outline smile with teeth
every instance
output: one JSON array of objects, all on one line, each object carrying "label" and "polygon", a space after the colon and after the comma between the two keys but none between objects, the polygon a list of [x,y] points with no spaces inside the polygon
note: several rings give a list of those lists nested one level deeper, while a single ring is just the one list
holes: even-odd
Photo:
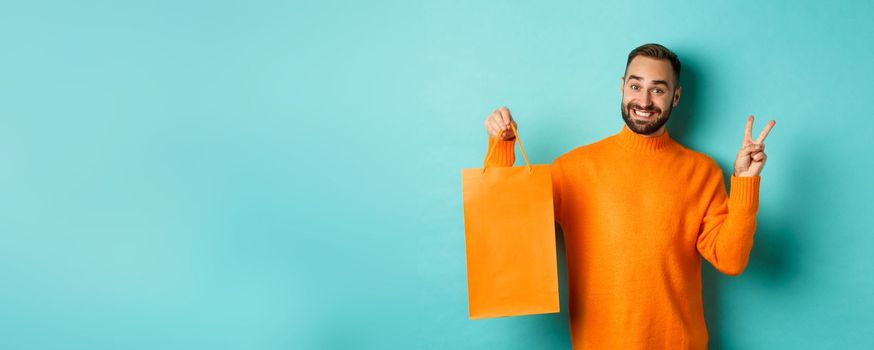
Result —
[{"label": "smile with teeth", "polygon": [[655,111],[647,111],[635,108],[632,109],[632,110],[635,116],[636,116],[643,119],[647,119],[655,115]]}]

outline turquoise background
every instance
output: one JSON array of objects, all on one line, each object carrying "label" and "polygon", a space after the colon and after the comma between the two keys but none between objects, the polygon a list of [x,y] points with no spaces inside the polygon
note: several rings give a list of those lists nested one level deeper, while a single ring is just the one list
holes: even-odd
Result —
[{"label": "turquoise background", "polygon": [[[557,349],[570,347],[565,298],[560,314],[468,321],[460,168],[479,166],[486,149],[483,119],[500,104],[511,107],[532,162],[545,164],[573,148],[616,133],[621,129],[619,83],[628,51],[641,43],[660,42],[676,51],[683,61],[684,96],[669,125],[671,134],[688,146],[713,156],[728,173],[740,144],[746,115],[756,114],[755,134],[772,118],[778,122],[767,142],[769,159],[763,173],[759,227],[749,267],[740,277],[722,276],[705,263],[706,311],[713,349],[861,349],[874,347],[874,237],[872,216],[874,65],[874,3],[869,1],[823,2],[716,1],[608,2],[379,1],[375,2],[166,1],[116,2],[4,1],[0,11],[0,349]],[[562,296],[568,296],[562,267]]]}]

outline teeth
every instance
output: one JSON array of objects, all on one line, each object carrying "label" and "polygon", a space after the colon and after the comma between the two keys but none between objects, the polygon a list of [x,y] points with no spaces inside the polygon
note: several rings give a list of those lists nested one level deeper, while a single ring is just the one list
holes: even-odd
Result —
[{"label": "teeth", "polygon": [[635,109],[634,112],[638,115],[643,117],[647,117],[651,115],[653,113],[649,112],[645,112]]}]

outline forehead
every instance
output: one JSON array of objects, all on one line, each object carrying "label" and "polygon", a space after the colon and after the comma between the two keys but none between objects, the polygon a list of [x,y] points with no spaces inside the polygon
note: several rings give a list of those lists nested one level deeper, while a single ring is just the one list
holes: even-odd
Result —
[{"label": "forehead", "polygon": [[669,83],[674,81],[673,70],[669,61],[655,59],[643,56],[636,56],[629,64],[626,71],[626,77],[633,75],[643,78],[644,81],[661,80]]}]

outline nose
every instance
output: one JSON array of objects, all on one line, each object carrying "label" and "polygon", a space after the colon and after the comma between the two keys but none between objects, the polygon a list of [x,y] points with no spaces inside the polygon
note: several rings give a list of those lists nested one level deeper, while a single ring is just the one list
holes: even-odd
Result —
[{"label": "nose", "polygon": [[647,107],[651,106],[652,102],[652,99],[650,94],[648,91],[644,93],[644,95],[642,101],[644,105],[643,107]]}]

